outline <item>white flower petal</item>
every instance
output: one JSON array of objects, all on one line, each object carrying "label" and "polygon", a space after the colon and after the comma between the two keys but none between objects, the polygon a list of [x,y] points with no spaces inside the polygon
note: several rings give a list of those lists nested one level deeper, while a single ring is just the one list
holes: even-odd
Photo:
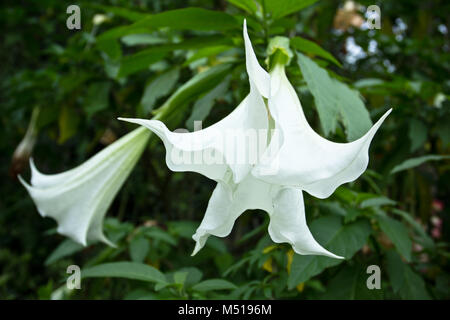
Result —
[{"label": "white flower petal", "polygon": [[263,97],[268,98],[270,94],[270,77],[268,73],[259,65],[257,58],[253,50],[251,42],[247,32],[246,20],[244,20],[243,30],[243,34],[245,46],[246,58],[246,66],[250,81],[254,84],[259,92]]},{"label": "white flower petal", "polygon": [[273,204],[274,207],[273,212],[270,216],[269,233],[273,241],[277,243],[281,243],[285,242],[290,243],[296,253],[304,255],[322,255],[343,260],[343,258],[332,253],[322,247],[313,237],[308,227],[306,222],[303,198],[302,191],[294,188],[282,188],[275,197]]},{"label": "white flower petal", "polygon": [[[234,182],[239,182],[248,174],[252,167],[252,163],[248,161],[249,155],[245,154],[251,150],[250,145],[256,142],[246,138],[248,133],[257,133],[259,129],[267,129],[268,124],[267,115],[262,99],[257,93],[253,92],[248,95],[235,110],[225,118],[210,127],[198,131],[181,133],[168,130],[164,123],[158,120],[119,118],[121,120],[139,124],[149,129],[161,138],[166,148],[166,164],[173,171],[190,171],[200,173],[211,179],[218,181],[225,181],[227,173],[231,169]],[[262,147],[258,152],[263,153]]]},{"label": "white flower petal", "polygon": [[302,191],[294,188],[285,188],[281,186],[267,183],[248,175],[243,181],[233,187],[228,184],[219,182],[216,187],[210,199],[205,216],[193,237],[196,242],[193,256],[205,245],[208,236],[213,235],[219,237],[225,237],[229,235],[237,218],[244,212],[251,209],[260,209],[265,211],[270,215],[269,233],[273,241],[279,243],[287,242],[293,246],[295,252],[306,255],[311,254],[323,255],[335,258],[341,258],[331,253],[322,247],[315,241],[307,226],[305,216]]},{"label": "white flower petal", "polygon": [[209,201],[205,215],[199,227],[193,237],[196,243],[193,255],[197,253],[204,245],[209,235],[221,237],[226,237],[231,231],[235,221],[243,212],[249,209],[261,209],[269,212],[272,208],[272,194],[278,190],[277,187],[256,179],[249,174],[240,184],[228,184],[220,182],[217,185]]},{"label": "white flower petal", "polygon": [[269,108],[279,134],[275,136],[280,147],[277,153],[270,145],[266,152],[271,156],[252,171],[255,176],[268,182],[297,187],[319,198],[325,198],[331,195],[338,186],[344,183],[353,181],[361,175],[367,167],[369,159],[368,150],[371,141],[375,133],[392,109],[385,113],[380,119],[364,136],[357,140],[349,143],[335,143],[325,139],[316,133],[309,125],[305,117],[297,94],[285,75],[284,68],[277,66],[271,74],[271,96],[269,100]]},{"label": "white flower petal", "polygon": [[148,140],[149,132],[141,127],[131,132],[109,146],[81,165],[71,170],[56,175],[46,175],[39,172],[31,161],[32,174],[31,185],[27,184],[20,176],[20,181],[25,186],[35,203],[40,214],[44,217],[50,217],[56,220],[58,224],[57,231],[84,245],[91,241],[101,241],[110,245],[114,245],[106,239],[103,233],[102,224],[104,216],[113,199],[139,158]]}]

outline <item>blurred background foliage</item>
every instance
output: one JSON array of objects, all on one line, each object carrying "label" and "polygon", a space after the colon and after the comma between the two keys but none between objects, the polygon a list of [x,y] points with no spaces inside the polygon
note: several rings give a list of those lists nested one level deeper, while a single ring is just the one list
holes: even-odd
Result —
[{"label": "blurred background foliage", "polygon": [[[449,299],[449,165],[450,123],[449,36],[450,2],[442,0],[357,1],[271,0],[134,0],[77,1],[81,11],[81,30],[68,30],[66,9],[72,2],[59,0],[19,1],[2,1],[0,13],[3,35],[1,45],[1,168],[3,175],[0,205],[0,299],[171,299],[176,298],[287,299]],[[143,156],[109,209],[104,227],[108,238],[118,244],[117,249],[96,243],[85,248],[57,234],[54,220],[40,217],[26,191],[15,178],[18,172],[29,178],[28,159],[32,153],[39,169],[46,173],[57,173],[78,165],[135,127],[117,121],[117,117],[151,117],[151,112],[165,103],[176,103],[176,110],[167,121],[171,129],[183,127],[193,129],[193,120],[204,120],[203,127],[216,122],[231,112],[249,91],[244,62],[242,23],[247,18],[250,36],[260,61],[264,65],[268,40],[277,34],[291,37],[291,49],[303,52],[311,68],[326,70],[323,78],[307,79],[294,58],[287,70],[289,79],[297,89],[305,112],[313,128],[329,139],[342,142],[356,138],[365,132],[352,131],[351,125],[358,127],[357,119],[349,111],[327,123],[318,115],[315,95],[330,95],[338,108],[367,108],[373,121],[391,106],[395,109],[380,129],[371,145],[369,169],[355,182],[340,187],[329,199],[321,200],[305,195],[307,219],[315,238],[330,251],[348,258],[343,261],[324,257],[295,255],[288,244],[273,244],[267,233],[268,216],[260,211],[245,212],[238,220],[230,236],[223,239],[211,237],[202,251],[194,257],[189,256],[194,245],[191,237],[203,216],[215,183],[197,174],[171,172],[165,167],[163,143],[153,137]],[[79,264],[84,272],[81,290],[68,291],[65,287],[67,265]],[[366,8],[374,3],[381,8],[381,30],[368,30]],[[368,265],[381,266],[381,290],[367,290]],[[310,90],[310,81],[322,82],[337,79],[330,92]],[[190,79],[192,86],[180,87]],[[207,80],[197,81],[200,74]]]}]

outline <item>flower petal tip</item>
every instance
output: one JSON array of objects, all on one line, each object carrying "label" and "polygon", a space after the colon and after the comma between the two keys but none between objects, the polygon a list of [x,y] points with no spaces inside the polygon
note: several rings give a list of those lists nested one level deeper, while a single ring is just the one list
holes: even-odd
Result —
[{"label": "flower petal tip", "polygon": [[28,191],[30,187],[31,189],[31,187],[23,178],[20,174],[17,176],[20,183],[21,183]]}]

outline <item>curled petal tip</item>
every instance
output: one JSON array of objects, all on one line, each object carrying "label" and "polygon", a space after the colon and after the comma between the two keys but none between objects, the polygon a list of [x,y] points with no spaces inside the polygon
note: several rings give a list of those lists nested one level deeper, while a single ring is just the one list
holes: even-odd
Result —
[{"label": "curled petal tip", "polygon": [[20,183],[28,190],[28,189],[32,187],[24,180],[20,174],[17,176]]},{"label": "curled petal tip", "polygon": [[201,249],[199,243],[197,242],[193,251],[191,255],[191,256],[195,256],[199,251]]}]

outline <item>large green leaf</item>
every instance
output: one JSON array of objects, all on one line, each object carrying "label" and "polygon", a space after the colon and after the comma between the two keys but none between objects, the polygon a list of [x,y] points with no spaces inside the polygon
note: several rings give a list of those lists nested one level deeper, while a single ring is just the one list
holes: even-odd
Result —
[{"label": "large green leaf", "polygon": [[[311,231],[317,241],[331,252],[349,259],[365,244],[371,232],[371,227],[367,220],[360,220],[350,224],[343,225],[340,217],[332,215],[313,220],[310,226]],[[320,273],[326,268],[340,264],[344,260],[335,259],[323,256],[303,255],[295,255],[291,267],[291,271],[288,280],[288,286],[290,289],[303,282]]]},{"label": "large green leaf", "polygon": [[423,279],[411,269],[411,267],[403,262],[398,254],[394,251],[390,250],[387,254],[387,270],[394,292],[399,294],[402,299],[409,300],[418,300],[431,299],[431,298],[425,286],[425,283]]},{"label": "large green leaf", "polygon": [[143,33],[147,33],[153,30],[164,27],[168,27],[174,30],[180,30],[223,31],[240,27],[238,21],[232,16],[224,12],[208,10],[200,8],[184,8],[182,9],[171,10],[156,14],[140,20],[129,26],[124,26],[112,29],[105,32],[99,36],[100,39],[113,38],[118,38],[130,34]]},{"label": "large green leaf", "polygon": [[394,244],[399,253],[403,255],[407,261],[411,261],[412,246],[412,242],[408,234],[408,230],[402,223],[383,214],[378,214],[376,218],[382,231],[385,233]]},{"label": "large green leaf", "polygon": [[316,0],[260,0],[265,2],[267,14],[268,12],[274,20],[301,10],[302,9],[318,1]]},{"label": "large green leaf", "polygon": [[149,48],[132,55],[127,56],[122,59],[119,74],[120,77],[124,77],[141,70],[146,69],[152,64],[158,61],[164,57],[166,53],[182,49],[196,49],[205,47],[225,44],[229,44],[229,40],[223,37],[215,36],[203,36],[205,37],[200,37],[189,39],[179,43],[165,44]]},{"label": "large green leaf", "polygon": [[446,159],[450,159],[450,156],[446,155],[425,155],[427,156],[423,156],[409,159],[396,166],[391,170],[391,174],[416,167],[426,162],[431,161],[437,161]]},{"label": "large green leaf", "polygon": [[237,287],[232,283],[228,281],[221,279],[208,279],[210,280],[205,280],[193,286],[192,285],[192,290],[196,291],[205,292],[209,291],[218,290],[236,289]]},{"label": "large green leaf", "polygon": [[355,140],[365,134],[370,128],[372,123],[368,112],[358,92],[350,88],[345,84],[329,76],[326,70],[318,66],[314,61],[300,53],[297,53],[298,57],[297,61],[300,67],[309,89],[314,97],[321,124],[325,135],[328,135],[335,131],[338,120],[341,120],[346,129],[347,138],[351,141]]},{"label": "large green leaf", "polygon": [[322,48],[317,44],[314,42],[297,36],[297,37],[292,38],[290,39],[290,43],[292,47],[303,52],[313,54],[328,60],[332,62],[338,66],[341,67],[341,65],[332,54]]},{"label": "large green leaf", "polygon": [[98,265],[85,269],[83,269],[81,274],[82,278],[103,277],[111,277],[122,278],[152,282],[164,284],[167,283],[165,275],[155,268],[144,264],[132,262],[113,262]]}]

